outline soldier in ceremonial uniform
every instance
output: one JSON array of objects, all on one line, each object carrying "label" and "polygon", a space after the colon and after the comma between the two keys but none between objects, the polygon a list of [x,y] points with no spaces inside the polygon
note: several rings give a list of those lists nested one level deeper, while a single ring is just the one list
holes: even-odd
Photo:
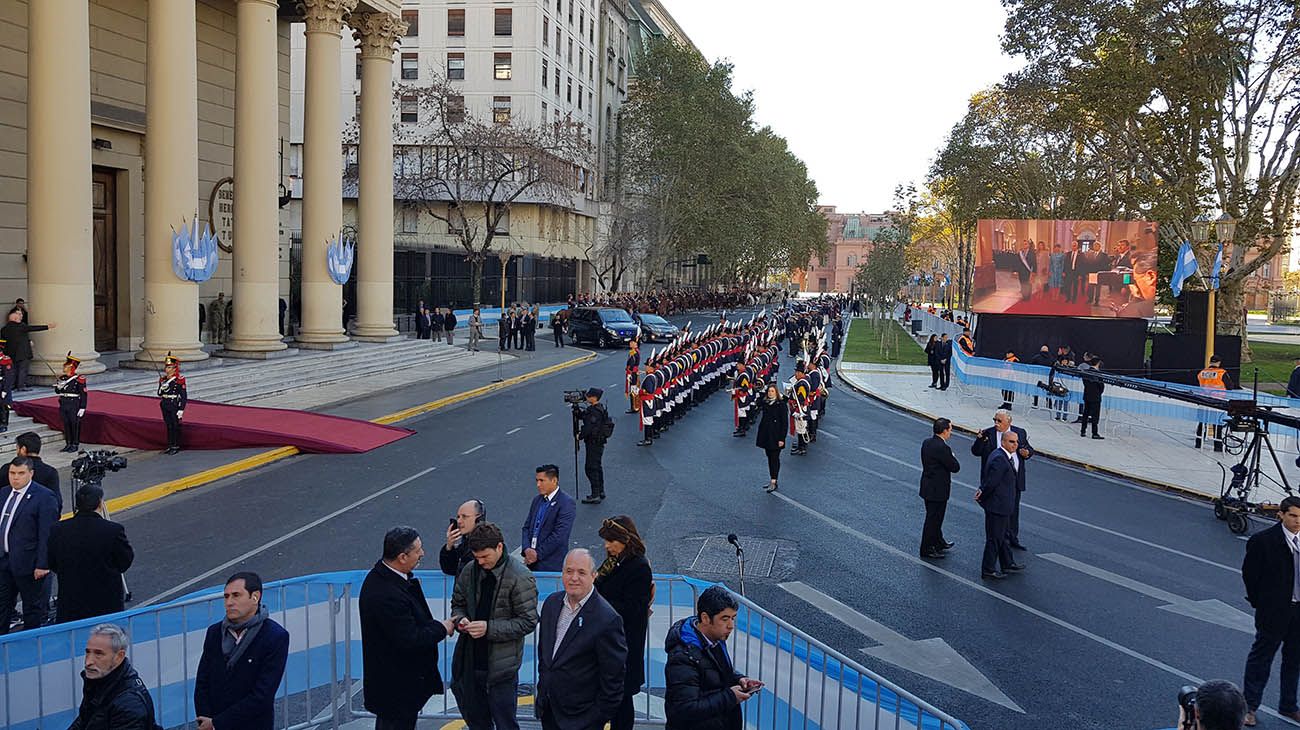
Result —
[{"label": "soldier in ceremonial uniform", "polygon": [[629,400],[628,414],[639,413],[637,395],[639,378],[640,354],[637,340],[633,339],[629,346],[629,352],[625,366],[625,393]]},{"label": "soldier in ceremonial uniform", "polygon": [[63,368],[63,375],[56,380],[53,390],[59,399],[59,409],[62,420],[65,446],[61,451],[72,453],[79,451],[81,421],[85,414],[88,401],[85,377],[77,374],[77,369],[81,361],[68,351]]},{"label": "soldier in ceremonial uniform", "polygon": [[3,353],[3,348],[7,341],[0,338],[0,433],[7,432],[9,423],[9,416],[12,405],[12,395],[16,373],[13,361],[8,355]]},{"label": "soldier in ceremonial uniform", "polygon": [[661,381],[660,369],[658,363],[658,354],[654,353],[647,357],[645,372],[638,390],[639,407],[641,426],[643,437],[638,446],[650,446],[653,441],[657,422],[655,415],[658,388]]},{"label": "soldier in ceremonial uniform", "polygon": [[791,434],[797,437],[796,442],[792,448],[792,455],[806,455],[809,441],[807,418],[812,393],[810,384],[805,373],[806,365],[801,361],[797,361],[790,385],[790,410],[792,422]]},{"label": "soldier in ceremonial uniform", "polygon": [[185,379],[180,373],[180,360],[168,353],[164,362],[164,374],[159,377],[158,392],[160,406],[167,433],[168,447],[164,453],[171,455],[181,451],[181,421],[187,402],[187,388]]},{"label": "soldier in ceremonial uniform", "polygon": [[735,427],[732,437],[742,437],[746,435],[749,425],[749,411],[753,404],[754,383],[753,382],[750,364],[741,362],[737,369],[737,374],[733,382],[732,396],[734,401]]}]

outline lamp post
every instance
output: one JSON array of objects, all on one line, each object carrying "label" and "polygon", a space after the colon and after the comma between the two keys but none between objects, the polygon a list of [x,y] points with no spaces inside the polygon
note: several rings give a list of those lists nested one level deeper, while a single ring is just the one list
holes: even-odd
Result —
[{"label": "lamp post", "polygon": [[497,255],[501,263],[500,301],[500,308],[504,313],[506,295],[507,277],[507,267],[512,255],[507,251],[498,251]]},{"label": "lamp post", "polygon": [[[1193,241],[1202,245],[1209,241],[1211,227],[1213,227],[1216,241],[1222,243],[1229,243],[1234,239],[1236,222],[1226,211],[1217,219],[1213,219],[1207,214],[1203,214],[1194,219],[1191,225]],[[1203,367],[1208,367],[1210,358],[1214,354],[1216,327],[1217,286],[1212,286],[1206,279],[1208,294],[1206,332],[1206,338]]]}]

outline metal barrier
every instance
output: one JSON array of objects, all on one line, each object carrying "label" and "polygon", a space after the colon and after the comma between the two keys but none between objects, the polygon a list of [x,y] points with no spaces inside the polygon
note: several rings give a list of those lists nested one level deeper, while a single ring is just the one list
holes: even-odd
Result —
[{"label": "metal barrier", "polygon": [[[0,714],[4,727],[17,730],[66,728],[73,721],[81,699],[83,648],[92,626],[107,621],[126,627],[132,639],[128,657],[153,695],[160,724],[171,729],[192,722],[194,677],[207,627],[223,618],[222,597],[215,588],[157,606],[0,637]],[[738,672],[767,683],[763,691],[744,705],[746,727],[765,730],[862,728],[968,730],[966,725],[864,668],[744,598],[729,646]],[[291,634],[290,653],[276,702],[276,727],[288,730],[341,727],[366,714],[362,706],[362,661],[357,599],[365,571],[312,575],[266,584],[263,600],[273,618]],[[663,726],[664,664],[663,638],[672,622],[692,615],[697,594],[710,584],[681,576],[655,576],[656,590],[645,655],[647,683],[636,699],[638,725]],[[453,579],[438,573],[423,571],[417,573],[435,616],[448,616]],[[435,720],[460,719],[451,693],[432,698],[420,717]],[[527,640],[519,679],[522,690],[531,690],[536,678],[535,634]],[[439,662],[444,681],[450,681],[453,638],[440,647]],[[560,589],[557,575],[538,575],[539,597]],[[530,714],[531,696],[520,697],[521,714]]]}]

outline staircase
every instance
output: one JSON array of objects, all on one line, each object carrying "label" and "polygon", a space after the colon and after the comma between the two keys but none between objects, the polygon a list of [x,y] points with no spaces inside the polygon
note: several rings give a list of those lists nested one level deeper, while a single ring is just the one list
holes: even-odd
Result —
[{"label": "staircase", "polygon": [[[369,379],[388,374],[405,373],[404,382],[416,382],[437,377],[437,370],[453,361],[471,359],[465,363],[468,368],[496,362],[496,356],[470,353],[461,348],[431,341],[410,339],[392,343],[359,343],[357,347],[339,351],[303,350],[299,354],[278,359],[256,361],[214,358],[216,365],[187,375],[188,398],[226,404],[252,404],[283,394],[287,401],[296,390],[301,397],[292,399],[295,407],[309,410],[356,396],[355,392],[325,387],[361,378]],[[90,410],[94,409],[94,391],[111,391],[131,395],[152,396],[156,394],[157,374],[141,373],[96,386],[96,376],[88,376]],[[63,444],[62,433],[11,413],[9,430],[0,435],[0,459],[8,459],[15,451],[14,440],[18,434],[29,431],[39,434],[45,444]],[[21,399],[47,397],[51,392],[38,386]],[[62,462],[51,449],[44,449],[43,456],[58,467]],[[472,359],[482,360],[475,365]]]}]

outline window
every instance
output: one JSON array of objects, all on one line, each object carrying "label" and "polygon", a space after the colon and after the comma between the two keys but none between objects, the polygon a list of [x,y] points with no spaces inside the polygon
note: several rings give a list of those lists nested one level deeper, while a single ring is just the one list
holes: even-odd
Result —
[{"label": "window", "polygon": [[589,79],[594,81],[594,61],[595,55],[593,52],[588,58],[588,75]]},{"label": "window", "polygon": [[568,40],[568,56],[567,60],[571,66],[574,62],[574,41],[572,37]]},{"label": "window", "polygon": [[[824,254],[819,257],[819,266],[823,267],[827,267],[827,258]],[[822,280],[823,282],[826,280]],[[824,290],[824,283],[823,288]]]},{"label": "window", "polygon": [[508,52],[498,52],[494,54],[494,78],[497,80],[510,80],[512,76],[512,54]]},{"label": "window", "polygon": [[578,67],[577,65],[579,75],[581,75],[582,70],[585,65],[585,54],[584,50],[580,48],[579,50],[578,63]]},{"label": "window", "polygon": [[578,89],[577,101],[579,110],[583,109],[583,87],[580,83]]},{"label": "window", "polygon": [[[557,98],[559,98],[561,91],[561,73],[557,63],[557,69],[556,67],[554,76],[555,80],[555,93]],[[558,115],[558,109],[557,112]]]},{"label": "window", "polygon": [[463,80],[465,77],[465,53],[456,52],[454,53],[448,53],[447,66],[447,78],[450,80]]},{"label": "window", "polygon": [[549,47],[550,37],[550,24],[549,17],[544,17],[542,24],[542,45],[545,47]]},{"label": "window", "polygon": [[493,119],[496,124],[507,124],[510,122],[511,108],[511,97],[507,96],[493,96]]},{"label": "window", "polygon": [[579,17],[579,35],[585,34],[585,10],[580,10]]},{"label": "window", "polygon": [[495,9],[495,36],[512,36],[512,10],[508,8],[500,9]]},{"label": "window", "polygon": [[549,88],[549,61],[546,59],[542,59],[541,72],[541,81],[543,89]]},{"label": "window", "polygon": [[355,108],[354,115],[355,119],[360,120],[361,114],[361,96],[362,95],[358,94],[354,96],[355,102]]},{"label": "window", "polygon": [[567,82],[567,90],[566,92],[567,102],[571,104],[573,101],[573,86],[572,77],[568,77]]},{"label": "window", "polygon": [[588,31],[589,39],[589,43],[594,46],[595,44],[594,33],[594,29],[595,23],[593,19],[593,23],[589,26]]},{"label": "window", "polygon": [[588,116],[590,117],[592,116],[593,100],[593,93],[590,91],[587,92],[588,110]]},{"label": "window", "polygon": [[570,0],[568,11],[568,23],[572,26],[574,18],[573,12],[574,8],[574,0]]},{"label": "window", "polygon": [[414,53],[403,53],[401,56],[401,78],[404,80],[413,80],[418,79],[418,54]]},{"label": "window", "polygon": [[465,9],[448,9],[447,12],[448,37],[464,37],[465,33]]},{"label": "window", "polygon": [[460,214],[459,208],[460,207],[450,202],[447,207],[447,234],[459,234],[463,231],[461,224],[463,220]]},{"label": "window", "polygon": [[498,206],[497,210],[499,217],[494,228],[494,233],[500,235],[509,235],[510,214],[509,209],[503,206]]},{"label": "window", "polygon": [[544,100],[541,104],[541,119],[544,124],[545,122],[548,111],[548,105]]},{"label": "window", "polygon": [[555,30],[555,49],[558,57],[561,50],[562,38],[562,31],[558,23],[557,24]]},{"label": "window", "polygon": [[414,209],[403,207],[400,211],[400,233],[418,233],[418,211]]},{"label": "window", "polygon": [[418,32],[419,10],[401,10],[401,20],[407,24],[405,35],[407,37],[418,37]]},{"label": "window", "polygon": [[417,97],[413,95],[402,95],[400,105],[401,123],[418,123],[418,104]]},{"label": "window", "polygon": [[452,124],[457,124],[465,122],[465,104],[463,96],[449,96],[447,100],[446,119],[447,123]]},{"label": "window", "polygon": [[818,282],[819,282],[818,291],[823,292],[827,292],[827,278],[823,277],[819,277]]}]

